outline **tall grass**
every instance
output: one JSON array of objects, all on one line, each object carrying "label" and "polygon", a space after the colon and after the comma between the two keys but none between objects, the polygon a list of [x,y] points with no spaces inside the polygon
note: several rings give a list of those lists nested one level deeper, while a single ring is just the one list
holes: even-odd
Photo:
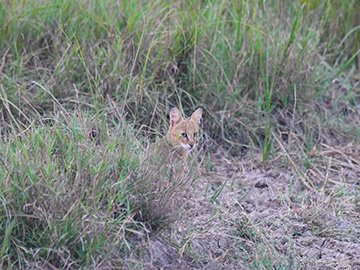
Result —
[{"label": "tall grass", "polygon": [[[67,0],[63,1],[8,0],[0,3],[0,199],[0,258],[2,267],[45,267],[46,263],[61,267],[98,266],[127,246],[126,235],[127,226],[140,226],[129,203],[124,182],[134,176],[132,172],[138,169],[142,154],[139,139],[147,141],[164,132],[168,109],[175,104],[186,113],[201,105],[207,110],[203,127],[209,137],[239,156],[252,150],[260,149],[262,162],[268,160],[276,149],[273,134],[293,133],[303,138],[303,148],[306,153],[319,141],[359,140],[360,128],[352,123],[359,102],[358,79],[356,75],[359,69],[360,5],[358,0],[340,1],[247,1],[224,0],[218,1],[144,1],[140,0],[118,1]],[[347,91],[345,97],[331,91],[331,82],[335,77],[340,79]],[[326,110],[334,98],[342,105],[342,112],[334,116]]]},{"label": "tall grass", "polygon": [[[101,144],[87,136],[86,124],[80,124],[74,117],[65,122],[55,118],[50,126],[45,125],[33,127],[17,137],[6,137],[1,145],[2,169],[0,175],[0,197],[2,202],[0,227],[2,247],[1,252],[1,267],[44,267],[48,264],[60,267],[67,265],[85,265],[98,264],[117,249],[125,249],[127,222],[135,228],[137,223],[128,220],[132,213],[127,206],[128,196],[126,179],[132,171],[138,167],[139,161],[138,155],[139,147],[123,126],[114,133],[103,129],[100,135],[104,138]],[[39,265],[30,265],[34,261]],[[90,119],[83,119],[86,123]]]}]

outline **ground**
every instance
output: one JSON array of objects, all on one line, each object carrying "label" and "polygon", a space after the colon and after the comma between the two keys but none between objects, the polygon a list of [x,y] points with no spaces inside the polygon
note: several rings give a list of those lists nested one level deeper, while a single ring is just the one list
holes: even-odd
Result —
[{"label": "ground", "polygon": [[[314,155],[320,155],[328,165],[327,178],[315,178],[314,171],[320,171],[320,166],[309,169],[303,179],[312,179],[316,185],[310,189],[306,187],[291,166],[278,158],[265,164],[255,164],[249,159],[227,158],[223,151],[213,154],[211,158],[211,170],[194,182],[179,219],[168,228],[148,238],[141,243],[141,248],[147,250],[144,255],[136,258],[142,260],[147,269],[355,269],[360,268],[360,248],[359,197],[360,173],[359,146],[349,145],[344,148],[325,148],[321,150],[314,150]],[[342,168],[335,167],[338,164],[343,164]]]}]

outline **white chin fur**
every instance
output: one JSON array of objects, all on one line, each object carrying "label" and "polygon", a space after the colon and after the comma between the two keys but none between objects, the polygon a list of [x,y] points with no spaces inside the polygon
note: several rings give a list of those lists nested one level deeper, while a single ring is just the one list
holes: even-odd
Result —
[{"label": "white chin fur", "polygon": [[180,143],[183,148],[189,151],[190,149],[191,151],[191,149],[190,145],[186,144]]}]

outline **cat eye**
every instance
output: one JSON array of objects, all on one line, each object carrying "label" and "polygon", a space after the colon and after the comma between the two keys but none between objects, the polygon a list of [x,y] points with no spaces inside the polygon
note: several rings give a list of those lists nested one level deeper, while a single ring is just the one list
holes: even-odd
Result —
[{"label": "cat eye", "polygon": [[185,138],[187,137],[187,134],[185,133],[181,133],[181,136]]}]

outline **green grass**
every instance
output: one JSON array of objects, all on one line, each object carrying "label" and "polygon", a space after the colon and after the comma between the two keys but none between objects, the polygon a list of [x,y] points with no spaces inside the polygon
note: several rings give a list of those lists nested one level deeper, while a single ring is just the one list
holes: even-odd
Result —
[{"label": "green grass", "polygon": [[117,125],[109,135],[105,129],[97,136],[102,136],[103,143],[100,145],[95,141],[88,138],[85,124],[80,125],[75,119],[53,119],[52,126],[32,127],[19,136],[5,138],[1,145],[1,157],[4,167],[0,176],[1,189],[0,196],[2,203],[0,213],[1,219],[2,263],[3,267],[15,267],[14,263],[25,263],[29,258],[54,264],[58,266],[74,263],[80,266],[89,265],[99,253],[105,254],[115,248],[123,249],[126,229],[119,234],[118,226],[125,226],[125,221],[131,214],[127,204],[129,196],[126,179],[139,163],[139,147],[127,133],[126,126]]},{"label": "green grass", "polygon": [[[360,31],[359,24],[360,2],[356,0],[344,1],[286,1],[280,5],[277,1],[237,1],[233,0],[211,1],[144,1],[140,0],[118,1],[103,0],[59,1],[12,0],[0,2],[0,268],[43,267],[48,263],[60,267],[88,267],[100,265],[108,260],[112,266],[123,265],[121,259],[111,261],[129,247],[126,228],[135,231],[142,223],[162,221],[163,211],[153,220],[151,210],[143,221],[133,216],[139,205],[130,203],[142,190],[129,190],[128,181],[140,167],[143,146],[165,131],[169,108],[176,105],[188,115],[195,107],[202,106],[206,109],[203,128],[207,137],[227,149],[235,156],[252,155],[264,163],[282,151],[273,135],[288,133],[297,138],[296,148],[302,155],[297,172],[302,175],[311,165],[310,150],[319,143],[338,144],[360,141],[359,117],[355,110],[359,105]],[[250,266],[267,265],[266,258],[260,262],[250,262]],[[340,80],[341,86],[335,89],[331,82],[335,78]],[[214,202],[222,191],[221,187],[212,197]],[[141,183],[147,176],[141,175],[137,180]]]}]

